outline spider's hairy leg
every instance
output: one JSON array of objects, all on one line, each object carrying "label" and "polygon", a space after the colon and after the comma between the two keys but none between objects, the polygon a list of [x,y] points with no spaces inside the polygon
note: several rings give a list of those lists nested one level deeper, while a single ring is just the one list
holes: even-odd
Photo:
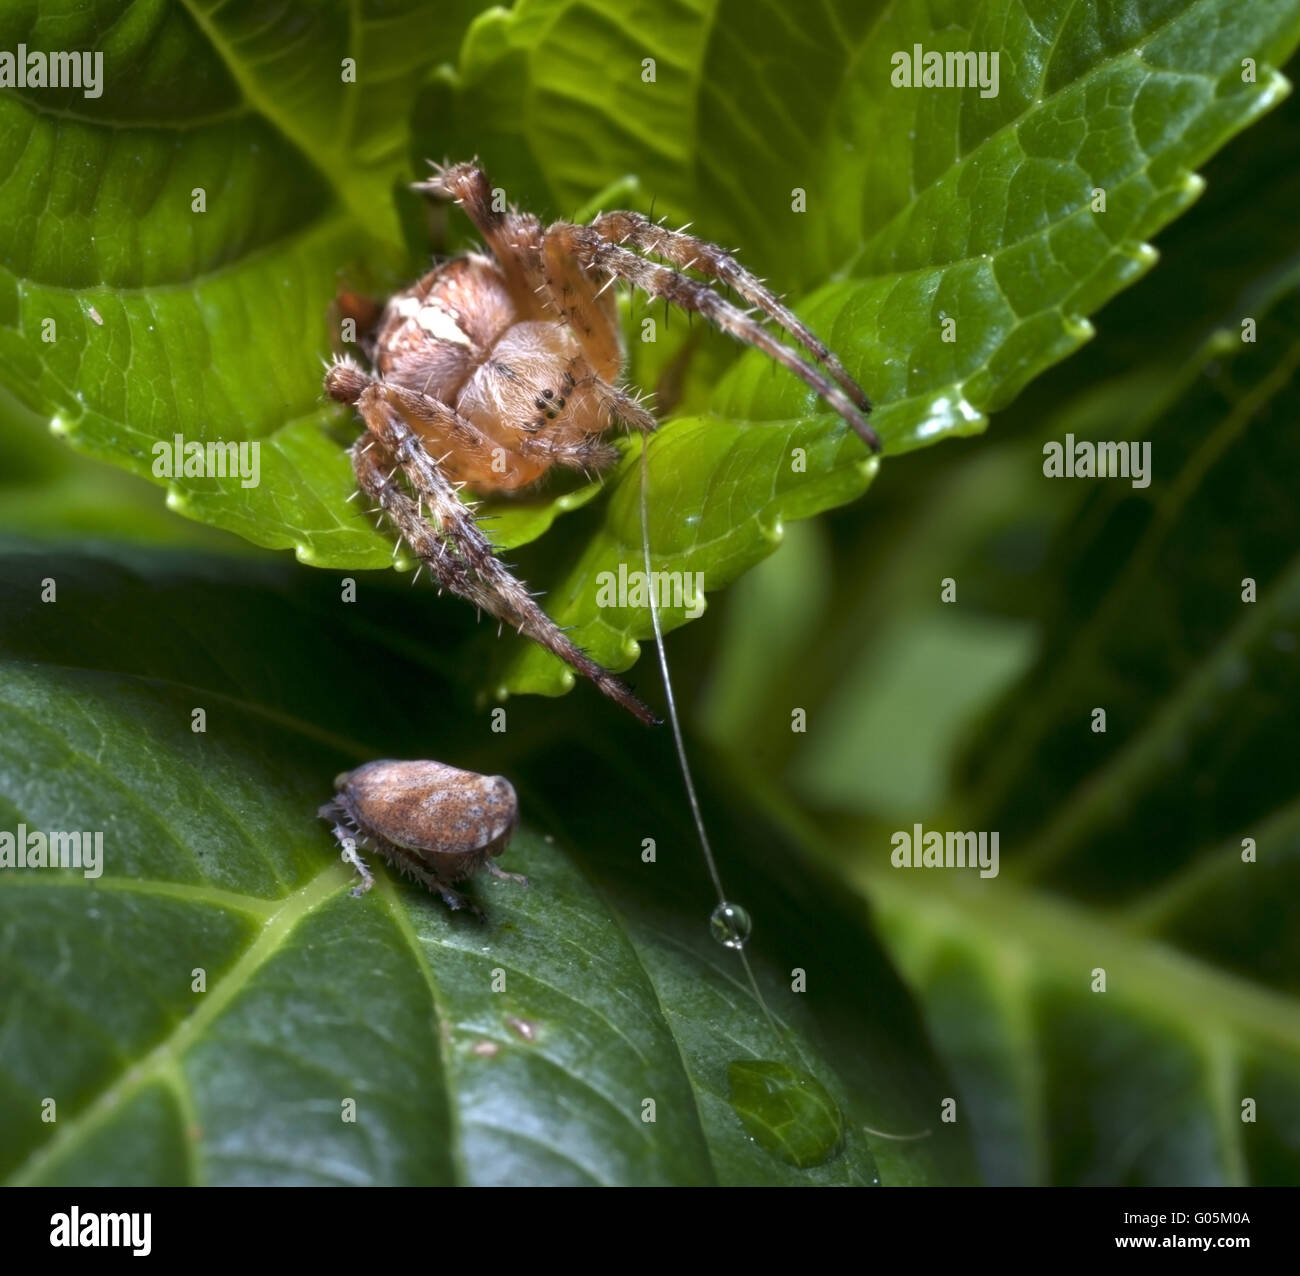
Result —
[{"label": "spider's hairy leg", "polygon": [[496,207],[490,179],[475,161],[435,167],[433,175],[424,181],[413,184],[413,189],[454,202],[461,206],[489,247],[501,270],[521,318],[551,317],[541,260],[542,226],[536,217],[513,209],[503,210]]},{"label": "spider's hairy leg", "polygon": [[596,376],[609,383],[615,382],[623,370],[625,354],[614,293],[603,284],[598,287],[574,257],[561,237],[555,237],[548,231],[543,234],[541,253],[545,283],[551,303],[572,332]]},{"label": "spider's hairy leg", "polygon": [[608,240],[590,227],[559,223],[548,230],[548,235],[561,237],[581,263],[591,269],[618,276],[652,296],[661,297],[679,307],[700,313],[741,342],[754,346],[804,380],[858,433],[873,453],[881,451],[881,442],[857,405],[817,367],[803,359],[748,314],[724,299],[706,284],[665,266],[658,265]]},{"label": "spider's hairy leg", "polygon": [[593,386],[610,420],[604,428],[620,423],[643,432],[653,432],[658,426],[656,419],[642,404],[641,398],[595,377]]},{"label": "spider's hairy leg", "polygon": [[356,404],[364,391],[374,382],[374,378],[364,370],[348,355],[336,355],[328,366],[324,382],[326,393],[337,402],[352,405]]},{"label": "spider's hairy leg", "polygon": [[577,340],[592,375],[580,378],[576,384],[590,385],[595,391],[606,418],[601,429],[620,423],[642,431],[652,431],[658,426],[654,416],[643,407],[640,400],[617,385],[626,357],[616,302],[608,281],[598,287],[570,252],[562,237],[552,237],[548,230],[543,237],[542,260],[551,302]]},{"label": "spider's hairy leg", "polygon": [[[444,452],[454,459],[454,472],[447,477],[484,489],[516,486],[534,480],[541,471],[524,464],[520,460],[534,460],[523,447],[505,446],[487,435],[453,408],[434,397],[385,380],[382,391],[386,402],[400,414],[425,446],[436,455]],[[424,495],[417,490],[417,509]]]},{"label": "spider's hairy leg", "polygon": [[[606,469],[617,459],[617,451],[592,435],[551,432],[537,434],[520,427],[518,438],[507,448],[481,432],[473,423],[442,402],[404,387],[384,382],[384,394],[389,404],[396,408],[418,436],[426,453],[442,448],[455,455],[456,476],[471,485],[512,486],[521,473],[524,480],[532,477],[533,467],[540,473],[551,463],[590,473]],[[621,392],[596,381],[596,392],[609,396],[612,419],[640,426],[645,412]],[[417,510],[424,499],[422,490],[417,488]],[[521,459],[535,466],[520,466]]]},{"label": "spider's hairy leg", "polygon": [[[620,680],[590,658],[544,613],[523,585],[498,558],[470,512],[386,396],[389,387],[375,381],[361,394],[358,405],[374,447],[358,443],[352,450],[353,466],[362,489],[372,496],[440,585],[545,647],[594,683],[601,691],[648,725],[657,720]],[[420,516],[416,501],[393,479],[392,470],[398,466],[428,508],[431,521]]]},{"label": "spider's hairy leg", "polygon": [[[472,423],[442,401],[390,382],[384,382],[382,393],[387,401],[417,433],[421,442],[436,453],[443,450],[455,456],[455,477],[472,485],[513,486],[511,480],[528,481],[554,463],[588,473],[604,470],[617,459],[616,451],[598,439],[585,435],[534,434],[521,426],[518,440],[508,449],[484,434]],[[340,357],[330,368],[325,382],[332,396],[354,405],[368,386],[382,384]],[[417,513],[423,518],[424,493],[417,488]]]},{"label": "spider's hairy leg", "polygon": [[800,343],[820,362],[860,409],[869,412],[871,405],[865,393],[844,368],[836,355],[787,307],[758,279],[721,247],[681,231],[673,231],[636,212],[621,210],[602,214],[591,223],[592,229],[608,240],[659,256],[681,269],[691,269],[727,285],[752,305],[757,307]]},{"label": "spider's hairy leg", "polygon": [[432,175],[423,181],[412,184],[412,189],[461,204],[478,229],[486,235],[489,229],[497,229],[505,222],[506,214],[493,208],[491,183],[487,175],[476,160],[440,165],[430,161]]},{"label": "spider's hairy leg", "polygon": [[608,468],[618,460],[618,450],[602,441],[598,434],[570,435],[548,434],[523,434],[517,445],[517,452],[527,459],[581,471],[590,476]]}]

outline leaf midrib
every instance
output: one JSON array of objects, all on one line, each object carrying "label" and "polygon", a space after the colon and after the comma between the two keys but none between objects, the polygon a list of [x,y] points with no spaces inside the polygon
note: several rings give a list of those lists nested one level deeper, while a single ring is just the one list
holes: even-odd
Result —
[{"label": "leaf midrib", "polygon": [[[342,146],[336,151],[323,150],[297,125],[292,116],[278,109],[273,97],[266,96],[235,55],[234,50],[207,13],[201,12],[193,0],[181,0],[182,6],[199,32],[210,44],[238,87],[246,103],[280,133],[307,159],[333,191],[341,204],[356,214],[364,213],[361,203],[348,186],[339,180],[332,161],[337,162],[344,153]],[[349,30],[348,56],[355,56],[356,51],[352,43],[354,33]]]},{"label": "leaf midrib", "polygon": [[33,1151],[8,1179],[11,1184],[20,1186],[40,1182],[43,1173],[69,1150],[149,1084],[158,1080],[174,1089],[175,1071],[184,1053],[248,985],[258,970],[279,951],[283,941],[312,911],[347,888],[347,872],[341,864],[332,864],[287,898],[266,920],[259,936],[205,996],[193,1013],[183,1018],[140,1062],[130,1065],[86,1107],[70,1120],[60,1122],[54,1136]]},{"label": "leaf midrib", "polygon": [[[1032,951],[1039,977],[1046,962],[1077,981],[1097,964],[1097,954],[1106,953],[1110,971],[1127,971],[1122,994],[1125,1000],[1142,1005],[1156,1022],[1174,1022],[1179,1032],[1205,1041],[1215,1032],[1197,1021],[1213,1020],[1219,1029],[1231,1029],[1242,1037],[1269,1041],[1292,1053],[1300,1054],[1300,1005],[1295,998],[1259,986],[1217,968],[1110,915],[1091,911],[1054,893],[1004,880],[996,892],[961,891],[956,885],[933,880],[937,874],[918,875],[863,863],[856,876],[866,892],[877,900],[913,914],[932,914],[950,935],[954,928],[944,920],[957,916],[959,926],[980,931],[982,947]],[[822,835],[814,833],[824,850]]]},{"label": "leaf midrib", "polygon": [[1149,714],[1143,725],[1105,765],[1084,777],[1059,806],[1059,814],[1035,836],[1018,860],[1013,876],[1028,881],[1048,873],[1066,857],[1089,828],[1089,821],[1101,811],[1119,809],[1132,786],[1141,783],[1149,773],[1144,763],[1158,754],[1162,742],[1167,745],[1192,725],[1207,690],[1222,685],[1224,671],[1233,665],[1241,652],[1278,620],[1277,611],[1300,591],[1300,552],[1289,559],[1281,579],[1173,689],[1166,700]]}]

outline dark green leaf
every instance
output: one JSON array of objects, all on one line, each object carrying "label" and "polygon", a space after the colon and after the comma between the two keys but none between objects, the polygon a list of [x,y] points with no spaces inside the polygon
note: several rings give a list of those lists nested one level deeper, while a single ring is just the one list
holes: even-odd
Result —
[{"label": "dark green leaf", "polygon": [[[1152,484],[1044,479],[1041,439],[1030,436],[998,462],[1003,475],[1084,498],[1040,568],[1026,575],[1003,563],[1044,628],[1036,660],[995,712],[977,718],[952,692],[954,678],[979,666],[979,635],[1003,612],[978,585],[1000,530],[981,502],[950,505],[943,543],[960,585],[956,608],[937,603],[937,572],[926,566],[912,637],[943,611],[953,634],[945,696],[926,696],[937,675],[925,668],[869,661],[810,711],[810,754],[839,762],[840,774],[817,793],[815,766],[795,772],[804,790],[845,810],[814,825],[787,810],[785,817],[862,885],[899,967],[924,1001],[938,1048],[953,1069],[987,1180],[1003,1183],[1293,1183],[1300,1163],[1300,1016],[1294,905],[1300,868],[1300,822],[1292,744],[1300,686],[1300,529],[1296,501],[1300,278],[1294,270],[1248,295],[1256,341],[1230,320],[1122,432],[1152,445]],[[959,786],[885,793],[871,783],[850,789],[851,768],[938,732],[947,751],[960,728],[970,742]],[[1001,870],[996,877],[892,867],[893,831],[997,830]],[[884,722],[889,735],[852,754],[859,722]],[[919,716],[919,729],[882,716],[891,703]],[[766,773],[751,786],[756,799],[778,809]],[[772,673],[777,698],[809,690]],[[955,555],[952,537],[962,531],[986,537]],[[855,707],[855,718],[836,720],[839,699]],[[905,566],[929,563],[909,545]]]},{"label": "dark green leaf", "polygon": [[[0,958],[10,1026],[0,1078],[3,1170],[12,1182],[391,1183],[842,1183],[960,1181],[969,1175],[957,1131],[898,1145],[867,1132],[927,1129],[946,1085],[933,1069],[910,1008],[848,903],[799,866],[771,828],[718,815],[714,826],[728,877],[759,919],[749,954],[778,1031],[755,1004],[737,957],[709,937],[710,890],[677,795],[659,790],[672,765],[666,732],[651,740],[630,720],[607,738],[588,721],[511,710],[511,733],[496,735],[424,653],[457,638],[425,629],[442,611],[409,592],[370,588],[345,606],[332,579],[220,560],[138,553],[89,558],[34,548],[0,558],[0,606],[8,621],[0,648],[0,829],[102,831],[103,876],[31,868],[0,873]],[[382,752],[507,772],[518,786],[527,823],[504,858],[533,884],[479,883],[484,923],[381,871],[379,886],[359,901],[317,810],[336,771]],[[730,1102],[729,1064],[775,1059],[814,1078],[844,1129],[838,1148],[803,1170],[753,1140]],[[806,971],[807,993],[791,992],[793,967]],[[56,581],[58,601],[39,601],[43,580]],[[43,1099],[56,1101],[57,1123],[42,1121]],[[658,843],[655,862],[641,859],[646,837]],[[813,1142],[830,1116],[815,1112]]]},{"label": "dark green leaf", "polygon": [[[174,509],[322,566],[382,567],[390,550],[346,501],[353,483],[342,451],[354,427],[319,399],[319,357],[328,351],[327,309],[338,282],[388,288],[415,265],[404,250],[391,191],[419,155],[483,153],[509,192],[545,213],[568,214],[626,174],[629,203],[649,203],[730,244],[783,288],[812,291],[802,308],[880,403],[877,422],[891,452],[983,428],[985,416],[1089,336],[1088,315],[1153,262],[1146,240],[1199,192],[1193,168],[1280,97],[1284,84],[1273,68],[1296,44],[1300,7],[1292,0],[1168,0],[1141,8],[1095,1],[1027,15],[1005,0],[924,8],[837,3],[792,15],[778,5],[682,3],[641,12],[609,0],[534,0],[474,20],[454,74],[430,74],[453,54],[476,4],[352,11],[289,5],[268,25],[249,6],[195,5],[115,22],[51,4],[0,25],[8,44],[91,43],[102,25],[111,93],[92,101],[13,94],[0,104],[0,139],[12,171],[0,209],[0,361],[6,386],[82,450],[150,476],[155,442],[220,438],[264,441],[260,487],[212,479],[171,478],[168,499]],[[871,476],[860,444],[793,379],[748,354],[703,405],[668,423],[651,454],[657,568],[704,573],[705,588],[718,590],[776,547],[784,523],[856,498]],[[550,609],[602,663],[626,668],[649,629],[644,609],[596,609],[600,573],[640,561],[627,466],[589,544],[551,579]],[[894,88],[891,57],[914,46],[999,51],[999,94]],[[558,514],[594,492],[499,510],[493,536],[506,547],[540,535]],[[494,679],[502,688],[559,691],[569,680],[557,662],[521,647]],[[191,212],[196,187],[207,191],[207,212]],[[1095,189],[1106,190],[1107,211],[1093,212]]]}]

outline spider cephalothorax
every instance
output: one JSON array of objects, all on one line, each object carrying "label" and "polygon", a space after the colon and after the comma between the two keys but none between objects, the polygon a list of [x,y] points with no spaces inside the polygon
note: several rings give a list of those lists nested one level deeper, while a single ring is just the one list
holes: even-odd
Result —
[{"label": "spider cephalothorax", "polygon": [[[588,225],[558,222],[546,227],[531,214],[496,210],[489,180],[476,163],[443,167],[416,188],[461,204],[485,240],[492,256],[470,253],[439,264],[409,289],[392,297],[362,342],[371,372],[346,357],[337,357],[326,374],[327,393],[357,407],[367,428],[351,452],[358,483],[386,514],[440,584],[541,644],[646,722],[655,719],[619,680],[587,656],[555,625],[499,559],[457,493],[462,486],[482,494],[527,488],[557,466],[598,473],[617,457],[605,437],[616,425],[650,432],[655,418],[621,384],[625,351],[611,284],[619,281],[702,316],[794,371],[852,425],[874,453],[880,444],[866,421],[871,404],[837,359],[763,284],[715,245],[624,210],[602,214]],[[809,362],[763,325],[770,320],[792,337],[822,366]],[[710,280],[727,286],[755,308],[744,311],[713,290]]]}]

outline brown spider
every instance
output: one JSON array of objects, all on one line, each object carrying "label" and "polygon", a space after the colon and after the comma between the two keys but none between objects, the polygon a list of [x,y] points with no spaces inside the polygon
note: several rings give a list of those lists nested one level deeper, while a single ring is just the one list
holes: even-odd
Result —
[{"label": "brown spider", "polygon": [[[468,253],[438,264],[412,287],[393,296],[360,341],[373,372],[344,356],[336,357],[324,378],[329,396],[358,408],[367,429],[351,450],[357,480],[440,584],[550,650],[645,723],[656,719],[625,685],[574,644],[503,564],[457,492],[465,487],[480,495],[526,488],[557,466],[600,472],[618,456],[604,436],[616,425],[652,432],[657,421],[620,383],[626,354],[611,285],[619,281],[700,315],[795,372],[853,427],[874,453],[881,445],[866,420],[871,404],[831,351],[757,279],[719,247],[629,211],[603,213],[587,226],[558,221],[547,228],[531,214],[495,209],[489,179],[475,162],[443,166],[414,188],[461,204],[493,254]],[[777,338],[762,322],[773,321],[824,366],[824,372]],[[706,280],[727,286],[760,312],[762,320],[724,299]]]}]

